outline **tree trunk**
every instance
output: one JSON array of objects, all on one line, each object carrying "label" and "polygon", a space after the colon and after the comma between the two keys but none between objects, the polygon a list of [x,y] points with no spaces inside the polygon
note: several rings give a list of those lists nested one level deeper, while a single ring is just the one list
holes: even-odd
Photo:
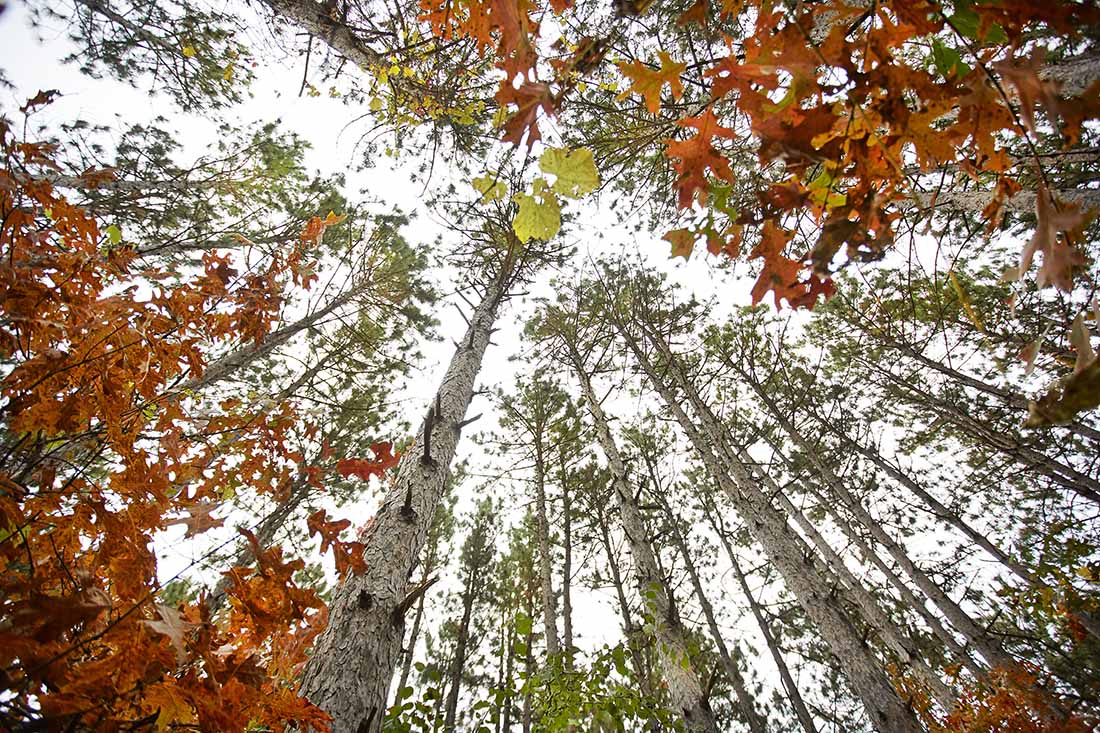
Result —
[{"label": "tree trunk", "polygon": [[472,575],[467,577],[466,584],[463,594],[463,613],[459,626],[455,652],[450,671],[450,687],[448,693],[445,712],[444,730],[450,732],[455,730],[457,706],[466,659],[469,636],[469,628],[475,599],[476,583],[481,581]]},{"label": "tree trunk", "polygon": [[[711,517],[710,521],[725,550],[743,593],[747,600],[778,671],[788,698],[805,733],[818,733],[813,718],[802,698],[768,623],[762,608],[754,596],[723,528]],[[712,510],[717,514],[717,508]]]},{"label": "tree trunk", "polygon": [[535,455],[536,512],[540,562],[539,564],[546,648],[548,656],[559,661],[561,649],[557,625],[557,600],[553,586],[553,575],[548,514],[545,485],[545,460],[541,434],[534,435]]},{"label": "tree trunk", "polygon": [[571,578],[572,570],[572,527],[571,498],[563,464],[561,482],[563,509],[563,531],[564,553],[562,569],[562,599],[563,639],[565,655],[565,663],[568,669],[572,667],[572,655],[574,647],[574,640],[572,616]]},{"label": "tree trunk", "polygon": [[[849,492],[846,485],[827,463],[821,459],[816,446],[811,445],[787,416],[763,389],[743,371],[738,368],[742,376],[784,431],[801,450],[830,489],[854,515],[859,522],[933,603],[969,644],[983,656],[991,666],[1007,668],[1014,666],[1014,662],[988,634],[931,579],[912,560],[905,551],[870,514],[858,499]],[[868,560],[874,561],[916,611],[924,609],[924,604],[911,593],[906,585],[855,532],[847,531],[848,536],[856,541]],[[955,640],[935,619],[925,616],[940,639],[957,654],[962,653],[960,660],[965,662],[968,656]],[[848,525],[830,507],[830,511],[844,529]]]},{"label": "tree trunk", "polygon": [[[724,463],[740,484],[741,478],[755,488],[760,507],[770,511],[772,498],[777,499],[785,512],[802,530],[808,540],[842,582],[841,593],[845,587],[866,620],[904,665],[911,666],[925,686],[949,709],[954,695],[917,651],[912,643],[885,613],[881,606],[849,569],[844,561],[768,473],[759,469],[743,450],[734,447],[727,429],[713,413],[684,373],[678,358],[660,337],[647,332],[646,337],[666,361],[673,380],[686,397],[699,418],[720,463]],[[766,490],[766,494],[758,493],[761,482]],[[640,359],[645,358],[638,349],[635,354]]]},{"label": "tree trunk", "polygon": [[604,545],[623,622],[624,635],[640,688],[645,695],[653,695],[653,687],[648,666],[638,642],[637,628],[634,624],[619,565],[612,545],[607,521],[601,507],[596,510],[601,539]]},{"label": "tree trunk", "polygon": [[742,716],[753,733],[766,733],[767,721],[760,713],[736,661],[731,655],[721,631],[713,608],[704,590],[702,582],[677,518],[663,497],[657,496],[670,526],[671,536],[685,562],[685,567],[691,580],[697,599],[702,609],[712,636],[718,650],[723,669],[734,690]]},{"label": "tree trunk", "polygon": [[842,670],[862,702],[873,727],[883,733],[920,733],[921,728],[907,705],[901,700],[878,662],[837,601],[828,581],[828,571],[821,572],[812,566],[813,553],[773,507],[738,461],[722,460],[726,441],[711,428],[698,429],[683,410],[679,401],[657,373],[637,343],[621,324],[616,324],[653,386],[673,413],[706,466],[708,473],[719,485],[749,525],[754,535],[831,650]]},{"label": "tree trunk", "polygon": [[689,661],[688,646],[681,627],[672,622],[673,603],[670,590],[665,585],[648,539],[643,520],[628,482],[626,466],[610,432],[608,422],[579,356],[572,346],[567,344],[575,371],[596,426],[598,439],[612,471],[612,489],[619,509],[623,531],[631,549],[639,592],[653,621],[654,632],[662,664],[663,677],[668,687],[670,702],[682,715],[688,729],[695,731],[718,731],[698,676]]},{"label": "tree trunk", "polygon": [[469,328],[454,355],[418,437],[401,458],[394,479],[364,541],[367,570],[360,575],[348,575],[334,591],[328,626],[319,638],[302,677],[301,694],[332,716],[331,733],[378,733],[381,729],[388,689],[401,648],[405,613],[416,598],[408,599],[410,572],[423,546],[442,494],[459,438],[461,423],[471,400],[476,379],[511,268],[506,266],[485,289],[484,297],[471,316]]},{"label": "tree trunk", "polygon": [[959,516],[950,510],[938,499],[926,490],[916,481],[897,466],[888,461],[877,451],[853,439],[840,429],[832,421],[816,416],[818,423],[838,437],[846,448],[853,450],[867,459],[922,500],[933,514],[957,529],[965,536],[988,553],[1031,587],[1037,587],[1038,582],[1027,569],[990,541],[987,536],[967,523]]}]

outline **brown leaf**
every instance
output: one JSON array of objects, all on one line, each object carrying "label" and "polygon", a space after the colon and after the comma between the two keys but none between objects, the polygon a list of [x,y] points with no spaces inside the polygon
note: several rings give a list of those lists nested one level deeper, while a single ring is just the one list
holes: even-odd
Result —
[{"label": "brown leaf", "polygon": [[157,603],[155,607],[161,620],[144,620],[143,623],[155,631],[168,637],[175,649],[178,663],[183,664],[188,657],[184,636],[199,625],[184,621],[176,608]]}]

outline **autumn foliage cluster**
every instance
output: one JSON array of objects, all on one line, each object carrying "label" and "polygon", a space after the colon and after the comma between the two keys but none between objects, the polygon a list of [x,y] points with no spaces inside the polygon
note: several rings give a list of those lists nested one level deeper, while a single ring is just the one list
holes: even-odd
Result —
[{"label": "autumn foliage cluster", "polygon": [[[219,346],[260,342],[277,320],[287,287],[310,287],[313,247],[333,219],[314,218],[300,237],[263,262],[242,269],[229,254],[205,253],[200,270],[181,274],[145,266],[105,225],[58,194],[51,182],[53,146],[19,139],[7,122],[0,123],[0,220],[0,298],[4,443],[0,475],[0,662],[12,720],[41,718],[52,728],[131,729],[164,721],[192,722],[204,730],[232,730],[258,724],[281,730],[290,722],[323,726],[326,716],[297,695],[295,679],[311,640],[325,622],[325,607],[314,591],[298,586],[293,577],[303,561],[285,561],[280,550],[261,546],[248,528],[239,529],[256,563],[224,572],[228,608],[201,599],[175,606],[162,603],[153,535],[182,523],[187,539],[224,523],[210,515],[234,492],[249,490],[278,497],[301,470],[318,486],[328,470],[378,475],[395,460],[388,445],[378,445],[373,459],[324,459],[312,466],[287,446],[290,433],[315,431],[288,401],[259,411],[235,398],[212,404],[186,385],[201,377],[210,351]],[[333,522],[320,510],[308,523],[336,553],[341,572],[360,563],[357,543],[344,543],[338,535],[350,522]],[[86,171],[89,186],[111,180],[111,171]],[[51,99],[42,93],[21,110],[28,115]]]}]

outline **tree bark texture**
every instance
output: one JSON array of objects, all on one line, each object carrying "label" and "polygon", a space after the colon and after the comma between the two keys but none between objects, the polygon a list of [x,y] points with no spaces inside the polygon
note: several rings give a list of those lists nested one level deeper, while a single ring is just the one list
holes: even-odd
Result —
[{"label": "tree bark texture", "polygon": [[486,286],[483,299],[470,317],[468,330],[454,355],[417,438],[400,459],[395,478],[364,539],[367,570],[360,575],[349,575],[334,591],[328,626],[319,638],[302,677],[301,693],[332,716],[331,733],[376,733],[381,730],[389,687],[401,648],[405,612],[415,599],[408,599],[410,574],[425,542],[442,494],[459,438],[462,419],[473,396],[475,382],[505,288],[506,273],[502,272]]},{"label": "tree bark texture", "polygon": [[788,524],[786,518],[772,506],[757,484],[738,462],[723,458],[725,439],[709,427],[698,428],[683,409],[680,402],[626,328],[615,323],[651,383],[675,417],[705,464],[708,474],[716,481],[749,526],[751,532],[817,629],[832,652],[839,666],[863,704],[872,726],[883,733],[920,733],[921,728],[907,705],[902,701],[859,632],[854,627],[833,593],[828,570],[813,567],[814,553]]},{"label": "tree bark texture", "polygon": [[619,510],[623,530],[631,550],[639,592],[653,621],[654,631],[671,705],[681,713],[688,730],[717,732],[716,724],[697,674],[689,661],[687,643],[681,626],[671,621],[673,609],[670,593],[659,570],[641,515],[628,482],[626,465],[611,434],[608,421],[578,354],[574,350],[570,357],[597,429],[598,440],[612,471],[612,488]]}]

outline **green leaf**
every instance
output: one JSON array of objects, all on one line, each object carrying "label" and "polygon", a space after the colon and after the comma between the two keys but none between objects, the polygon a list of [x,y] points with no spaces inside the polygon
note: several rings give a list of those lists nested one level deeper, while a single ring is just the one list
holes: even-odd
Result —
[{"label": "green leaf", "polygon": [[524,613],[518,613],[515,619],[514,626],[517,634],[521,636],[526,636],[532,631],[532,619]]},{"label": "green leaf", "polygon": [[482,176],[474,178],[471,182],[473,186],[482,196],[480,203],[484,204],[486,203],[504,198],[507,192],[506,187],[503,182],[498,179],[494,176]]},{"label": "green leaf", "polygon": [[119,244],[122,240],[122,233],[119,227],[115,224],[111,224],[106,228],[105,232],[108,238],[108,241],[112,244]]},{"label": "green leaf", "polygon": [[599,185],[599,175],[590,150],[584,148],[573,150],[566,148],[549,148],[542,155],[539,162],[542,172],[557,177],[551,189],[562,195],[571,198],[578,198],[595,190]]},{"label": "green leaf", "polygon": [[532,239],[548,240],[554,237],[560,229],[560,203],[544,179],[539,178],[534,181],[533,194],[517,194],[514,199],[518,205],[518,210],[512,224],[515,235],[524,243]]},{"label": "green leaf", "polygon": [[946,78],[951,78],[956,75],[960,78],[965,77],[972,69],[963,61],[957,50],[946,45],[934,38],[932,58],[937,70]]},{"label": "green leaf", "polygon": [[994,23],[989,26],[984,37],[980,37],[981,21],[977,13],[970,7],[970,3],[958,2],[956,13],[948,18],[950,24],[964,36],[972,40],[988,45],[1002,44],[1007,42],[1007,37],[999,24]]}]

